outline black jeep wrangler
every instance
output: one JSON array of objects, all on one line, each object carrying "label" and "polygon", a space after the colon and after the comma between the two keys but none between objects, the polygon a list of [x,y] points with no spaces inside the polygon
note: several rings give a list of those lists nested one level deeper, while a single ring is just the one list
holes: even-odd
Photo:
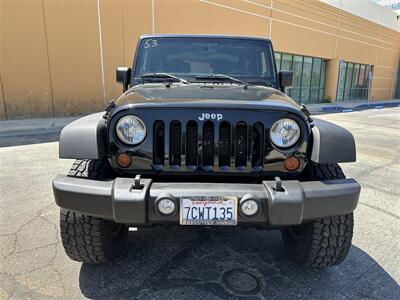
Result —
[{"label": "black jeep wrangler", "polygon": [[295,261],[314,267],[332,266],[342,262],[350,250],[353,231],[353,213],[359,199],[360,185],[353,179],[346,179],[338,163],[354,162],[356,158],[355,141],[350,132],[336,125],[311,117],[305,106],[301,106],[284,94],[284,88],[291,86],[293,74],[289,71],[277,71],[271,41],[263,38],[198,35],[155,35],[140,37],[132,68],[117,68],[117,81],[122,83],[124,92],[118,99],[112,101],[104,112],[88,115],[66,126],[61,133],[59,147],[60,158],[76,159],[68,175],[57,175],[52,182],[56,202],[61,208],[60,220],[62,241],[67,255],[73,260],[91,263],[108,262],[117,256],[125,245],[129,227],[166,226],[237,226],[281,229],[283,241],[290,255]]}]

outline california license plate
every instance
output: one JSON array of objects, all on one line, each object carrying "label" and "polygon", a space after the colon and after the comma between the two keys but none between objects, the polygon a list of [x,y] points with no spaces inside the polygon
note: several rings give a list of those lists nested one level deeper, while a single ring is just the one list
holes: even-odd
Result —
[{"label": "california license plate", "polygon": [[237,197],[220,197],[182,197],[180,203],[180,225],[219,225],[230,226],[237,225]]}]

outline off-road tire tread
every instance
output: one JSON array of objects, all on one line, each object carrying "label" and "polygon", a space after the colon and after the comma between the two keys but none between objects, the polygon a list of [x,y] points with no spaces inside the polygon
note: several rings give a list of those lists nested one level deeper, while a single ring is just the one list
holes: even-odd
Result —
[{"label": "off-road tire tread", "polygon": [[[112,234],[116,226],[114,222],[97,217],[87,215],[63,209],[60,209],[60,225],[62,242],[66,253],[71,259],[79,262],[94,263],[104,263],[109,262],[115,258],[123,249],[127,240],[128,229],[125,225],[121,225],[118,232],[114,237]],[[110,178],[109,166],[107,160],[86,160],[75,160],[68,175],[69,176],[100,180]]]},{"label": "off-road tire tread", "polygon": [[109,230],[110,226],[109,222],[100,218],[85,215],[62,209],[60,213],[60,222],[62,241],[66,253],[71,259],[79,262],[94,263],[105,263],[110,261],[116,256],[107,254],[108,249],[104,249],[107,247],[118,247],[118,244],[112,245],[109,236],[110,232]]},{"label": "off-road tire tread", "polygon": [[309,167],[313,170],[314,174],[314,178],[312,179],[321,180],[329,180],[340,179],[344,179],[346,178],[344,173],[340,166],[337,164],[313,164]]},{"label": "off-road tire tread", "polygon": [[353,233],[353,213],[344,215],[320,219],[312,222],[311,231],[312,229],[312,234],[310,248],[307,256],[305,260],[306,265],[314,267],[322,267],[333,266],[341,263],[346,257],[350,249]]},{"label": "off-road tire tread", "polygon": [[81,160],[75,160],[67,176],[75,177],[79,177],[91,179],[95,179],[100,180],[109,179],[111,171],[107,160],[96,160],[85,159]]},{"label": "off-road tire tread", "polygon": [[[353,212],[349,214],[318,219],[310,222],[304,225],[306,232],[303,238],[303,245],[296,251],[288,248],[289,244],[285,242],[287,249],[295,261],[305,265],[319,268],[324,267],[338,265],[346,258],[351,247],[351,243],[353,234],[354,221]],[[308,166],[307,174],[308,180],[325,180],[342,179],[346,178],[342,170],[338,164],[318,164],[310,162]],[[284,229],[282,233],[284,240],[288,238],[287,233]]]}]

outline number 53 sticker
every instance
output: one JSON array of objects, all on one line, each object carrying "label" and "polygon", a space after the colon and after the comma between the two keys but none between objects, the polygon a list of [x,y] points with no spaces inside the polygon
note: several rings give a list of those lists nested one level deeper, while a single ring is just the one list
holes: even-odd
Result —
[{"label": "number 53 sticker", "polygon": [[148,48],[157,47],[158,45],[158,44],[157,40],[153,39],[148,39],[146,40],[145,41],[144,48]]}]

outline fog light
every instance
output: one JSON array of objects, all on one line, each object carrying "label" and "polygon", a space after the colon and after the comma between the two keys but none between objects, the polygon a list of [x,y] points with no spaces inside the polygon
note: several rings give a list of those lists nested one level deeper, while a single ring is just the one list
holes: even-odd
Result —
[{"label": "fog light", "polygon": [[158,208],[159,212],[163,214],[164,215],[168,215],[172,214],[175,210],[175,205],[174,201],[173,201],[169,199],[161,199],[158,203]]},{"label": "fog light", "polygon": [[118,155],[116,160],[118,165],[121,167],[125,168],[129,166],[130,166],[132,160],[130,156],[124,153]]},{"label": "fog light", "polygon": [[286,169],[286,170],[290,171],[294,171],[295,170],[299,167],[300,163],[299,159],[293,156],[291,157],[289,157],[284,160],[284,165]]},{"label": "fog light", "polygon": [[259,207],[257,202],[253,200],[247,200],[242,203],[241,208],[242,213],[247,216],[251,216],[255,215],[258,211]]}]

